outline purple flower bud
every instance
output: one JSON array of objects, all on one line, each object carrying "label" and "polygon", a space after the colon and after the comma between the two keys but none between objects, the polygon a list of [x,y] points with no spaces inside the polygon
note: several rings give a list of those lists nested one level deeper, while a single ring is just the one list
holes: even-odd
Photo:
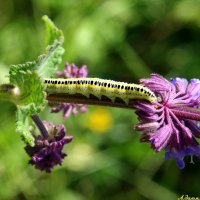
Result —
[{"label": "purple flower bud", "polygon": [[[46,134],[40,135],[35,138],[35,146],[32,147],[27,144],[25,148],[26,151],[31,158],[29,162],[29,164],[33,165],[38,169],[42,171],[51,172],[52,168],[57,165],[61,165],[63,158],[67,155],[64,153],[62,153],[62,148],[63,150],[64,145],[71,142],[73,138],[72,136],[67,136],[65,135],[66,131],[64,125],[54,125],[48,122],[44,121],[43,124],[45,126],[47,133],[48,131],[48,137]],[[40,123],[41,126],[41,120],[39,123]]]},{"label": "purple flower bud", "polygon": [[196,108],[200,107],[200,79],[192,79],[189,83],[186,79],[178,78],[172,79],[169,81],[157,74],[152,74],[150,79],[142,79],[141,83],[153,91],[157,96],[159,100],[156,103],[152,104],[145,102],[140,101],[133,106],[138,110],[136,112],[140,119],[140,123],[136,125],[135,129],[143,132],[141,140],[143,142],[150,142],[153,149],[158,152],[164,149],[166,153],[165,159],[176,158],[178,164],[181,169],[184,168],[185,164],[183,158],[188,155],[191,156],[195,155],[200,157],[200,148],[198,143],[196,139],[200,137],[200,128],[198,124],[200,117],[200,111]]}]

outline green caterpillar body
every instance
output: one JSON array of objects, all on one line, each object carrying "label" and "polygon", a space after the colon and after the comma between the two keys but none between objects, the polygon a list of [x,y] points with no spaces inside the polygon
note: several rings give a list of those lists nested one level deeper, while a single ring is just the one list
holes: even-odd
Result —
[{"label": "green caterpillar body", "polygon": [[95,96],[100,99],[101,99],[102,95],[103,95],[109,98],[113,103],[117,97],[121,99],[127,104],[128,104],[130,99],[143,99],[148,101],[152,103],[157,101],[157,98],[155,94],[149,89],[148,88],[141,85],[114,81],[112,80],[107,80],[96,78],[74,78],[64,79],[58,78],[60,79],[45,79],[44,82],[45,86],[46,84],[46,89],[48,93],[58,93],[77,94],[75,93],[81,94],[87,97],[91,94]]}]

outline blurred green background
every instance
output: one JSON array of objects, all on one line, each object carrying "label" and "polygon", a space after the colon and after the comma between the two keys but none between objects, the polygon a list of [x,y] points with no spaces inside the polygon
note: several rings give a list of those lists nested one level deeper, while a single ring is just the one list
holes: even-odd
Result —
[{"label": "blurred green background", "polygon": [[[10,64],[22,63],[29,60],[33,60],[44,51],[45,45],[44,41],[45,29],[41,17],[45,14],[49,16],[59,28],[64,31],[66,52],[63,61],[63,69],[65,62],[74,63],[78,65],[86,64],[89,69],[89,76],[112,79],[120,81],[137,82],[139,78],[149,77],[152,72],[161,74],[168,78],[172,77],[199,78],[200,68],[200,0],[111,0],[105,1],[99,0],[0,0],[0,81],[5,83]],[[68,121],[63,121],[62,114],[51,114],[47,108],[42,114],[42,118],[58,124],[65,122],[69,134],[74,135],[74,141],[64,149],[69,154],[61,167],[56,167],[50,175],[36,170],[32,166],[27,165],[28,157],[23,150],[24,145],[15,129],[15,107],[12,103],[0,102],[0,200],[66,200],[119,200],[123,199],[130,200],[134,199],[149,200],[167,200],[176,199],[184,194],[194,197],[200,196],[200,162],[195,158],[195,165],[189,163],[190,159],[186,159],[186,169],[179,170],[174,160],[164,161],[164,153],[157,154],[150,149],[148,144],[139,143],[140,134],[133,132],[133,125],[137,123],[137,119],[133,112],[129,110],[90,106],[89,113],[71,117]]]}]

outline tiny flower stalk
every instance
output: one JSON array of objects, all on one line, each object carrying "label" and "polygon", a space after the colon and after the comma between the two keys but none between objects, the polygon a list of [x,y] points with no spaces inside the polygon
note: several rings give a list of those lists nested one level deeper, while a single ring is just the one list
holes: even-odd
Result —
[{"label": "tiny flower stalk", "polygon": [[12,84],[1,84],[0,87],[0,99],[3,100],[7,100],[12,101],[16,103],[20,98],[20,91],[18,87]]}]

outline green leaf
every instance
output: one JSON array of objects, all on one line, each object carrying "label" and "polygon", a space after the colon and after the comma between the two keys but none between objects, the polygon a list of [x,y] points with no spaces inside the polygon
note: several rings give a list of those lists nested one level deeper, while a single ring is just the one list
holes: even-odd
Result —
[{"label": "green leaf", "polygon": [[18,71],[24,71],[24,72],[28,71],[32,71],[36,70],[37,62],[35,61],[31,61],[33,62],[27,62],[23,64],[13,65],[12,64],[9,72],[9,73],[12,77],[13,76],[17,74],[18,73],[20,72]]},{"label": "green leaf", "polygon": [[42,18],[45,23],[46,27],[46,38],[47,44],[52,44],[57,40],[61,42],[65,41],[64,40],[64,38],[62,30],[59,30],[55,25],[48,17],[49,16],[44,15]]},{"label": "green leaf", "polygon": [[64,37],[62,31],[57,28],[54,24],[47,16],[43,16],[43,19],[46,25],[46,33],[47,37],[46,37],[49,44],[46,49],[46,50],[45,54],[40,55],[35,61],[24,63],[26,64],[12,65],[10,70],[10,74],[13,74],[19,71],[24,71],[31,70],[29,71],[37,70],[41,78],[45,78],[54,76],[56,71],[57,71],[58,66],[60,65],[62,61],[62,57],[65,51],[62,45],[64,41]]},{"label": "green leaf", "polygon": [[[30,115],[35,114],[37,114],[42,111],[46,104],[45,96],[46,98],[45,90],[43,89],[45,89],[41,79],[38,74],[37,71],[23,70],[19,70],[14,73],[11,70],[10,77],[10,82],[18,86],[20,90],[20,98],[18,103],[18,107],[26,107],[26,109],[30,112],[28,112]],[[31,105],[30,109],[29,106],[29,105]]]},{"label": "green leaf", "polygon": [[63,55],[65,51],[63,47],[60,45],[63,45],[59,42],[57,41],[52,45],[47,47],[47,51],[46,54],[42,55],[38,58],[37,64],[38,68],[38,72],[42,78],[45,78],[55,76],[55,72],[57,71],[59,65],[61,64],[62,60],[62,55]]},{"label": "green leaf", "polygon": [[64,41],[64,39],[63,32],[57,28],[51,20],[50,20],[46,15],[41,18],[44,20],[46,27],[46,39],[49,45],[46,49],[46,53],[43,55],[39,56],[38,60],[37,61],[38,73],[39,73],[41,77],[45,78],[54,76],[56,71],[57,71],[58,66],[60,65],[62,61],[62,57],[65,51],[62,45]]},{"label": "green leaf", "polygon": [[18,108],[16,116],[17,120],[16,121],[16,129],[21,135],[23,140],[31,146],[34,146],[34,138],[30,131],[31,125],[30,126],[30,121],[29,121],[30,119],[26,116],[28,115],[27,111],[29,110],[22,108]]},{"label": "green leaf", "polygon": [[14,84],[19,88],[20,92],[20,96],[15,103],[16,103],[18,108],[17,115],[17,129],[22,135],[25,141],[31,145],[33,145],[34,139],[31,134],[29,130],[30,123],[29,119],[31,115],[38,114],[43,110],[46,104],[46,95],[44,85],[42,79],[46,77],[50,77],[54,75],[56,70],[58,66],[62,61],[62,57],[64,50],[62,46],[64,39],[62,31],[58,29],[50,19],[46,16],[44,16],[43,19],[46,25],[47,33],[47,40],[50,45],[46,47],[46,53],[38,57],[35,61],[17,65],[12,65],[9,72],[10,83]]},{"label": "green leaf", "polygon": [[[46,95],[44,91],[44,86],[37,72],[35,71],[26,70],[22,71],[15,71],[15,74],[13,71],[10,75],[10,82],[11,82],[16,85],[20,88],[20,98],[18,102],[17,101],[17,106],[18,110],[17,111],[16,130],[21,133],[21,135],[24,141],[30,145],[33,146],[34,142],[34,138],[29,130],[30,124],[30,117],[31,115],[40,113],[44,108],[46,104],[46,98],[45,100]],[[23,67],[26,68],[25,64]]]}]

